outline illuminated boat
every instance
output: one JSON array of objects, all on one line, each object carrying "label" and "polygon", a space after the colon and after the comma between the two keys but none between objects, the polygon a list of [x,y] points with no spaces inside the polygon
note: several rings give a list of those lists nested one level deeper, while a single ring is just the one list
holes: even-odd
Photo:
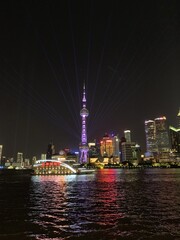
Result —
[{"label": "illuminated boat", "polygon": [[88,169],[84,167],[85,168],[78,168],[77,170],[77,174],[91,174],[95,172],[95,170],[93,169]]},{"label": "illuminated boat", "polygon": [[76,169],[76,173],[79,174],[90,174],[95,172],[95,169],[93,169],[87,168],[83,166],[80,164],[73,164],[73,168]]},{"label": "illuminated boat", "polygon": [[95,172],[95,170],[94,169],[90,169],[83,167],[79,164],[71,164],[69,160],[67,162],[59,160],[60,159],[47,159],[45,160],[37,160],[35,164],[33,166],[33,175],[62,175],[81,174],[90,174]]},{"label": "illuminated boat", "polygon": [[70,165],[66,163],[59,160],[51,159],[47,159],[45,160],[37,160],[35,164],[33,166],[34,174],[37,175],[64,175],[75,174],[77,173],[76,169],[75,169]]}]

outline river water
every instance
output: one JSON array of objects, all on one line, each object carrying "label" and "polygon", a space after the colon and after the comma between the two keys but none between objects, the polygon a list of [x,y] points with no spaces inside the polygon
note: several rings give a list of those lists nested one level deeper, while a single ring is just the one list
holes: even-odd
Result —
[{"label": "river water", "polygon": [[150,239],[155,240],[163,240],[180,239],[180,169],[152,169],[108,169],[98,170],[95,174],[83,175],[55,176],[32,176],[26,177],[14,176],[0,177],[0,239],[6,239],[10,240],[37,239],[55,240],[62,239],[74,240],[91,239],[95,240],[104,239],[120,239],[131,240],[135,239],[142,240]]}]

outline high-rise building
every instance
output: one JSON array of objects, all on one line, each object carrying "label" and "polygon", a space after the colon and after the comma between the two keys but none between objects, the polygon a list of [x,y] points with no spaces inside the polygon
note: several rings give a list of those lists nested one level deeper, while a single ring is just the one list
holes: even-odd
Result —
[{"label": "high-rise building", "polygon": [[120,152],[119,147],[119,140],[118,136],[114,136],[112,137],[113,151],[113,156],[119,158],[119,150]]},{"label": "high-rise building", "polygon": [[180,153],[180,128],[178,129],[171,126],[169,128],[170,137],[171,149],[174,153],[175,152]]},{"label": "high-rise building", "polygon": [[103,137],[101,141],[100,142],[100,152],[102,157],[112,157],[113,155],[113,142],[111,137],[106,133]]},{"label": "high-rise building", "polygon": [[53,143],[52,142],[48,144],[47,152],[46,155],[46,159],[50,159],[53,157],[51,156],[55,154],[55,147]]},{"label": "high-rise building", "polygon": [[122,157],[122,162],[127,162],[133,164],[138,165],[139,161],[140,163],[141,157],[141,150],[139,145],[134,142],[123,142],[121,143]]},{"label": "high-rise building", "polygon": [[177,115],[177,128],[173,127],[174,126],[169,126],[170,143],[171,147],[171,151],[170,156],[173,161],[178,161],[179,163],[180,159],[180,110],[179,108],[179,113]]},{"label": "high-rise building", "polygon": [[151,120],[146,120],[145,123],[145,127],[146,143],[146,149],[147,153],[152,154],[150,153],[154,153],[158,151],[156,141],[156,136],[155,121]]},{"label": "high-rise building", "polygon": [[24,164],[23,153],[19,152],[17,154],[17,159],[16,163],[13,163],[13,167],[20,167],[20,168],[24,166]]},{"label": "high-rise building", "polygon": [[86,96],[85,89],[85,85],[84,83],[83,90],[83,97],[82,101],[83,107],[80,112],[80,116],[82,117],[82,127],[81,138],[81,142],[79,147],[80,153],[80,162],[83,163],[87,163],[88,161],[88,154],[89,148],[87,142],[87,136],[86,121],[86,117],[88,117],[89,113],[89,112],[86,107]]},{"label": "high-rise building", "polygon": [[132,146],[135,146],[135,143],[128,142],[124,142],[121,144],[122,154],[122,162],[131,162],[133,158],[132,150]]},{"label": "high-rise building", "polygon": [[161,152],[169,152],[170,148],[168,132],[166,122],[166,117],[164,116],[162,117],[156,118],[155,121],[156,137],[157,146],[159,154]]},{"label": "high-rise building", "polygon": [[126,142],[129,142],[127,143],[131,142],[131,131],[129,130],[125,130],[124,132],[124,136],[126,140]]}]

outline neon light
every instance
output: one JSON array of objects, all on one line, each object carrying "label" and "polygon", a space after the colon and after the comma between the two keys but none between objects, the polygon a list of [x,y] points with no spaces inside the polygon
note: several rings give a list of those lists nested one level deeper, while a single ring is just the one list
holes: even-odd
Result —
[{"label": "neon light", "polygon": [[85,87],[85,83],[83,86],[83,95],[82,102],[83,107],[80,112],[80,116],[82,117],[82,126],[81,139],[81,143],[79,147],[80,151],[80,159],[81,163],[87,163],[87,153],[89,149],[88,145],[87,144],[87,140],[86,123],[86,118],[89,114],[89,112],[86,108],[86,98]]}]

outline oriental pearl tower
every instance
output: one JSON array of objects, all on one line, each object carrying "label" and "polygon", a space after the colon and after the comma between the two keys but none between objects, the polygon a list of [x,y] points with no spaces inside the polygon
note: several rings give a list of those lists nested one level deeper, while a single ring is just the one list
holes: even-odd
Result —
[{"label": "oriental pearl tower", "polygon": [[79,147],[80,153],[80,163],[85,164],[83,163],[87,163],[88,159],[87,157],[89,149],[89,148],[87,144],[87,139],[86,122],[86,117],[88,117],[89,113],[89,112],[86,108],[86,98],[85,94],[86,96],[85,89],[85,85],[84,83],[83,90],[83,97],[82,101],[83,107],[80,112],[80,116],[82,117],[82,125],[81,142]]}]

